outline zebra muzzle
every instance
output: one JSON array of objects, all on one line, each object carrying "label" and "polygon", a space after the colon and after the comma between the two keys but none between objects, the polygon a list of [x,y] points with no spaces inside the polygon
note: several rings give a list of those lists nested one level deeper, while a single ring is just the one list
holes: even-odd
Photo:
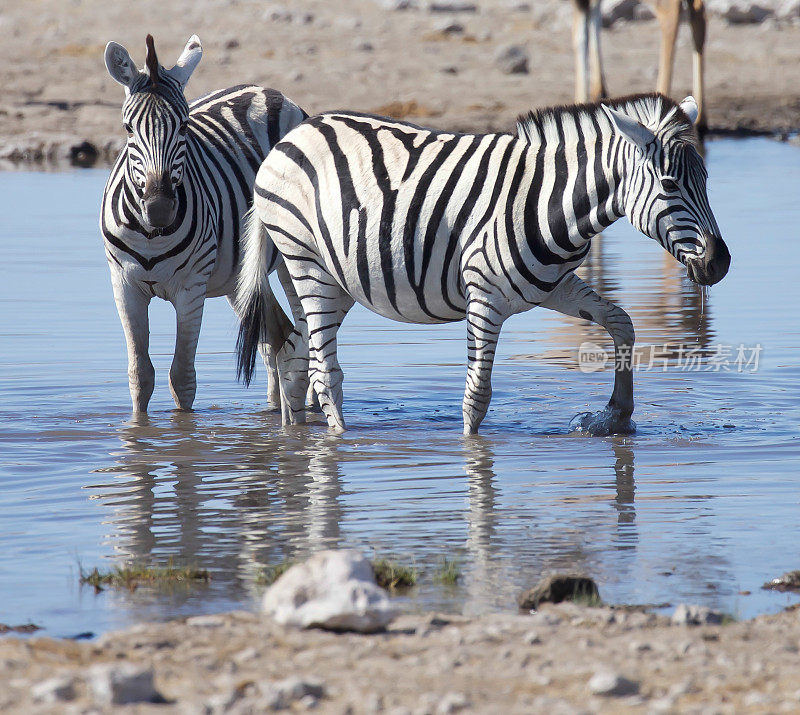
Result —
[{"label": "zebra muzzle", "polygon": [[706,235],[705,240],[705,250],[703,255],[686,261],[687,273],[691,280],[701,285],[714,285],[724,278],[730,267],[731,256],[726,244],[720,236]]},{"label": "zebra muzzle", "polygon": [[144,192],[141,201],[142,214],[146,222],[153,228],[164,228],[168,226],[175,220],[178,204],[169,176],[165,173],[159,177],[148,177]]}]

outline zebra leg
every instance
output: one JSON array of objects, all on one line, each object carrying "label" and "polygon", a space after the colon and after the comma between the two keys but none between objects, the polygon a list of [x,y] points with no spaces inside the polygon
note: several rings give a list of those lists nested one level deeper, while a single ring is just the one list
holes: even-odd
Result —
[{"label": "zebra leg", "polygon": [[155,371],[149,356],[149,322],[148,309],[150,297],[131,285],[124,284],[116,280],[112,280],[115,301],[126,340],[128,356],[128,371],[129,389],[134,413],[146,413],[154,387]]},{"label": "zebra leg", "polygon": [[612,396],[605,410],[595,413],[582,413],[573,420],[579,430],[596,435],[606,435],[616,433],[631,433],[635,431],[635,423],[630,419],[634,408],[633,389],[632,360],[635,334],[631,319],[625,311],[613,303],[603,298],[573,273],[565,277],[559,285],[541,305],[566,315],[590,320],[604,327],[613,339],[615,347],[615,378]]},{"label": "zebra leg", "polygon": [[171,393],[178,409],[187,411],[191,410],[196,391],[195,355],[201,326],[204,303],[206,295],[205,283],[192,290],[181,289],[173,301],[177,319],[177,329],[175,349],[169,380]]},{"label": "zebra leg", "polygon": [[470,301],[467,310],[467,336],[468,366],[465,391],[462,406],[464,429],[464,435],[472,435],[476,433],[487,412],[492,395],[491,376],[497,343],[504,318],[486,301]]},{"label": "zebra leg", "polygon": [[[285,293],[290,306],[291,311],[296,324],[300,321],[305,321],[301,303],[285,264],[282,261],[278,268],[278,276]],[[321,412],[319,401],[313,386],[309,382],[305,399],[305,407],[310,410],[317,413]]]},{"label": "zebra leg", "polygon": [[301,299],[307,324],[309,344],[309,379],[319,399],[319,403],[331,430],[340,433],[346,429],[342,411],[343,395],[342,388],[343,374],[337,359],[337,332],[344,318],[354,303],[353,299],[334,283],[332,278],[328,277],[326,281],[314,280],[314,296]]}]

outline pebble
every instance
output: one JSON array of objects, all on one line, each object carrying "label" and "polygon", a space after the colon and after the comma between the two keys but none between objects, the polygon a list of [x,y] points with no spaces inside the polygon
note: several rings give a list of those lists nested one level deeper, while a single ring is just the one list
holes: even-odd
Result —
[{"label": "pebble", "polygon": [[676,608],[672,615],[671,620],[674,625],[717,625],[722,623],[722,614],[707,607],[693,604],[679,604]]},{"label": "pebble", "polygon": [[591,693],[595,695],[608,696],[624,696],[637,694],[639,690],[639,686],[638,682],[625,678],[619,674],[608,671],[596,672],[589,681],[588,686]]},{"label": "pebble", "polygon": [[[599,590],[594,580],[587,576],[571,574],[554,574],[543,578],[532,588],[524,592],[518,599],[520,609],[525,610],[536,609],[540,603],[560,603],[577,599],[584,599],[594,601],[599,600]],[[526,67],[524,71],[527,72],[527,52],[525,58]],[[576,614],[583,615],[579,610]]]},{"label": "pebble", "polygon": [[465,31],[464,25],[460,23],[447,20],[440,24],[435,28],[436,32],[446,36],[462,35]]},{"label": "pebble", "polygon": [[753,2],[746,0],[706,0],[706,7],[709,12],[722,17],[730,24],[757,24],[775,15],[774,9],[767,6],[763,3]]},{"label": "pebble", "polygon": [[432,13],[454,12],[470,13],[477,12],[477,4],[470,2],[466,2],[462,0],[434,0],[428,4],[428,11]]},{"label": "pebble", "polygon": [[117,705],[150,702],[163,702],[163,698],[156,689],[153,680],[153,669],[133,664],[122,664],[120,665],[97,665],[91,668],[88,674],[89,685],[97,701],[103,704],[110,704]]},{"label": "pebble", "polygon": [[316,706],[318,700],[325,696],[325,685],[320,681],[295,677],[291,677],[280,681],[265,681],[258,685],[263,697],[263,704],[269,709],[277,710],[290,708],[292,703],[298,702],[307,704],[313,700],[313,706]]},{"label": "pebble", "polygon": [[462,693],[452,692],[446,694],[439,702],[436,707],[436,711],[437,715],[447,715],[458,712],[471,706],[469,699]]},{"label": "pebble", "polygon": [[529,73],[528,64],[529,59],[527,50],[522,45],[511,45],[500,48],[495,59],[496,63],[501,71],[506,74],[525,74]]},{"label": "pebble", "polygon": [[55,677],[36,684],[32,687],[31,692],[35,700],[39,702],[52,704],[52,703],[72,701],[75,697],[75,682],[74,678],[68,677]]},{"label": "pebble", "polygon": [[542,643],[542,639],[537,632],[532,630],[527,632],[523,635],[523,643],[527,645],[534,645]]}]

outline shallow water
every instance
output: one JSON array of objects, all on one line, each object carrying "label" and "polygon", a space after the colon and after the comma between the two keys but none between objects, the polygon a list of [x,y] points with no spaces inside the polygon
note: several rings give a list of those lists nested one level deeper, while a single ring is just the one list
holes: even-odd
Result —
[{"label": "shallow water", "polygon": [[[166,382],[174,335],[172,307],[160,301],[151,305],[151,346],[158,378],[149,421],[131,423],[123,342],[95,220],[106,172],[0,174],[2,205],[0,280],[0,623],[34,621],[54,636],[103,631],[141,620],[256,606],[261,589],[253,578],[262,567],[327,547],[352,546],[418,566],[422,583],[407,597],[410,607],[473,612],[514,609],[516,594],[549,570],[580,570],[596,578],[605,601],[632,603],[699,602],[744,617],[783,608],[797,597],[759,590],[764,581],[800,565],[800,388],[798,303],[800,150],[766,140],[712,142],[708,146],[711,201],[734,259],[729,276],[704,297],[662,249],[620,221],[597,242],[583,273],[604,296],[620,303],[633,316],[643,361],[635,377],[638,432],[633,437],[595,438],[570,434],[568,423],[577,412],[603,407],[611,391],[611,371],[580,372],[576,352],[585,340],[609,350],[611,341],[596,327],[540,310],[511,319],[504,330],[494,374],[494,398],[480,438],[465,441],[460,434],[465,351],[463,324],[429,327],[398,325],[356,308],[340,333],[340,358],[345,371],[345,413],[351,429],[342,437],[329,436],[320,422],[283,432],[277,415],[264,411],[264,371],[249,391],[234,382],[235,320],[224,299],[208,300],[200,346],[196,413],[174,413]],[[101,592],[77,585],[79,569],[131,561],[163,563],[170,558],[212,570],[209,586],[168,591]],[[444,557],[458,560],[463,576],[455,588],[433,584],[433,575]],[[757,370],[736,368],[738,345],[746,358],[761,344]],[[727,369],[711,370],[718,345],[730,350]],[[699,370],[689,370],[678,343],[702,357]]]}]

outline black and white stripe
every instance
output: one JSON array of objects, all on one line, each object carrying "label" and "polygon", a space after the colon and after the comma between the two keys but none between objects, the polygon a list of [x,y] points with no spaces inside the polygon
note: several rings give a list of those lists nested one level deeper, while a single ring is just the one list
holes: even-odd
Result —
[{"label": "black and white stripe", "polygon": [[[257,217],[247,240],[242,272],[243,286],[258,283],[259,255],[274,241],[284,257],[305,313],[285,347],[284,418],[289,422],[303,420],[301,396],[305,374],[304,338],[310,338],[310,376],[331,427],[343,430],[341,372],[336,357],[336,331],[355,300],[383,316],[413,323],[435,323],[467,319],[469,367],[463,409],[466,434],[476,432],[489,404],[491,367],[502,323],[512,315],[539,305],[601,323],[612,333],[619,355],[633,345],[633,329],[625,312],[599,297],[573,274],[589,250],[591,238],[623,215],[687,266],[689,277],[707,285],[723,278],[730,259],[706,199],[706,174],[692,123],[697,106],[689,97],[680,106],[660,95],[640,95],[607,103],[543,110],[519,119],[518,136],[503,134],[475,135],[433,131],[390,119],[345,112],[326,113],[310,119],[285,137],[267,157],[256,178],[254,211]],[[618,367],[614,393],[601,421],[610,430],[631,430],[632,388],[630,369]],[[259,334],[242,327],[239,361],[247,378]],[[252,310],[251,292],[243,290],[240,312]]]},{"label": "black and white stripe", "polygon": [[[121,116],[129,140],[114,166],[104,192],[100,221],[117,305],[128,343],[130,387],[135,411],[146,411],[153,387],[153,369],[147,354],[147,306],[153,296],[167,300],[175,306],[178,321],[175,355],[170,375],[170,388],[178,408],[190,409],[196,392],[194,360],[205,298],[226,295],[233,304],[240,259],[241,219],[251,205],[254,176],[270,148],[307,116],[301,109],[277,91],[252,85],[242,85],[213,92],[188,104],[183,94],[187,79],[202,55],[199,40],[192,36],[176,66],[168,71],[157,63],[152,38],[148,37],[147,71],[138,70],[123,47],[111,42],[105,54],[110,74],[127,90]],[[259,320],[265,321],[265,340],[271,328],[279,340],[291,326],[270,293]],[[274,247],[266,247],[266,272],[273,270],[281,259]],[[274,370],[271,379],[272,402],[279,401]]]}]

